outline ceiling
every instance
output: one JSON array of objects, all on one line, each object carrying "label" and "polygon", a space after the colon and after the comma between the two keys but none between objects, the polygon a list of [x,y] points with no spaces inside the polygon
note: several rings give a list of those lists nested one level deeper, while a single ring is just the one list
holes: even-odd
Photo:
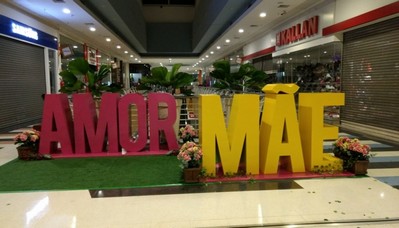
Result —
[{"label": "ceiling", "polygon": [[[41,22],[55,28],[62,34],[82,43],[86,43],[102,51],[131,63],[145,63],[155,66],[162,65],[166,66],[176,63],[181,63],[185,66],[185,70],[194,70],[210,65],[218,59],[231,57],[233,62],[237,56],[242,57],[241,49],[246,44],[262,37],[278,26],[314,6],[329,0],[168,0],[58,0],[6,0],[6,4],[24,11]],[[66,7],[71,11],[68,15],[61,11]],[[97,31],[91,32],[88,27],[95,27]],[[266,17],[259,17],[261,12],[267,13]],[[245,31],[240,34],[239,29],[243,29]],[[112,40],[107,42],[106,37]],[[230,42],[226,42],[227,38]],[[118,44],[120,48],[116,48]]]}]

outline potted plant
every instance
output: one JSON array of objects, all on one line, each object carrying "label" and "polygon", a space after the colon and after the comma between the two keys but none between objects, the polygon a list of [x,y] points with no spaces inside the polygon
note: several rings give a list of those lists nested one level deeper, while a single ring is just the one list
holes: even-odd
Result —
[{"label": "potted plant", "polygon": [[141,85],[145,86],[148,90],[157,91],[169,92],[173,94],[177,94],[182,93],[186,95],[191,95],[192,93],[191,89],[186,88],[196,79],[191,75],[184,72],[178,72],[182,64],[174,64],[169,72],[165,66],[155,67],[151,68],[151,75],[147,77],[143,77],[141,80]]},{"label": "potted plant", "polygon": [[[174,64],[169,72],[166,67],[155,67],[151,69],[151,75],[147,77],[143,77],[141,80],[141,86],[155,92],[160,91],[164,92],[168,92],[175,95],[181,93],[185,95],[191,95],[192,93],[191,89],[188,88],[195,79],[192,75],[184,72],[178,72],[182,64]],[[176,99],[176,111],[177,115],[176,117],[176,121],[173,127],[175,132],[176,137],[178,137],[179,130],[180,114],[182,102],[182,99]],[[162,119],[167,116],[167,106],[161,104],[159,107],[159,118]]]},{"label": "potted plant", "polygon": [[251,63],[241,64],[237,72],[232,72],[231,70],[230,61],[226,60],[222,60],[213,63],[214,70],[209,75],[217,80],[213,86],[214,87],[220,89],[227,89],[233,91],[247,92],[248,91],[260,92],[266,83],[269,76],[264,72],[256,69]]},{"label": "potted plant", "polygon": [[33,129],[31,130],[27,130],[17,134],[14,138],[14,144],[19,146],[17,147],[18,153],[18,158],[24,160],[36,159],[38,156],[38,146],[40,138],[40,132]]},{"label": "potted plant", "polygon": [[184,181],[189,183],[194,182],[198,182],[201,171],[202,151],[201,147],[194,142],[187,142],[182,145],[182,146],[179,151],[179,155],[178,153],[177,158],[181,163],[181,166],[183,170],[183,173]]},{"label": "potted plant", "polygon": [[95,97],[100,97],[103,92],[121,92],[122,88],[120,85],[114,84],[109,85],[102,82],[103,79],[108,76],[111,70],[109,66],[105,65],[101,65],[97,72],[90,68],[88,61],[81,58],[78,58],[69,62],[67,69],[59,73],[62,78],[63,85],[61,87],[59,91],[63,93],[69,93],[89,92]]},{"label": "potted plant", "polygon": [[358,138],[352,139],[348,137],[339,137],[333,144],[333,152],[335,156],[343,160],[343,169],[354,172],[354,173],[359,175],[366,174],[369,162],[369,160],[373,155],[370,153],[371,149],[369,145],[361,144]]},{"label": "potted plant", "polygon": [[197,132],[195,128],[191,125],[187,124],[186,126],[179,129],[179,136],[183,143],[190,142],[188,141],[194,142],[194,138],[197,137]]}]

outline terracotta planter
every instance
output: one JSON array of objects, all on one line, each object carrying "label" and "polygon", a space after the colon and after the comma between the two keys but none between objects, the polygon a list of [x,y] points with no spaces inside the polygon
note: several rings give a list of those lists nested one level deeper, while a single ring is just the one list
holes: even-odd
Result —
[{"label": "terracotta planter", "polygon": [[18,158],[22,160],[32,160],[37,158],[38,156],[37,150],[36,152],[33,147],[25,146],[20,146],[18,147],[17,148],[18,154]]},{"label": "terracotta planter", "polygon": [[369,166],[369,161],[365,160],[359,160],[361,161],[356,161],[353,165],[350,170],[352,172],[356,175],[363,175],[367,174],[368,164]]},{"label": "terracotta planter", "polygon": [[184,182],[189,183],[194,183],[199,182],[200,172],[201,174],[201,168],[199,167],[197,168],[187,168],[183,169]]}]

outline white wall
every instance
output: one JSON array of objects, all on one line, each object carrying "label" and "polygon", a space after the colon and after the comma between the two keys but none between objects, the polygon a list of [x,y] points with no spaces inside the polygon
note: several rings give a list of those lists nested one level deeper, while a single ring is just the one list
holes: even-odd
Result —
[{"label": "white wall", "polygon": [[334,23],[338,23],[351,18],[370,11],[381,7],[392,3],[397,2],[397,0],[336,0],[335,20]]}]

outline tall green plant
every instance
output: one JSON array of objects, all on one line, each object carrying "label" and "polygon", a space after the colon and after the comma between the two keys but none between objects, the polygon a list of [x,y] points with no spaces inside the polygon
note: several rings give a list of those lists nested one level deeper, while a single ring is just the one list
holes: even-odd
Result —
[{"label": "tall green plant", "polygon": [[245,91],[248,89],[255,91],[260,91],[266,83],[268,77],[266,73],[262,71],[258,70],[250,63],[242,64],[237,72],[231,72],[230,61],[226,60],[222,60],[213,63],[214,70],[209,75],[217,80],[213,86],[220,89],[226,89],[240,91]]},{"label": "tall green plant", "polygon": [[191,90],[186,90],[185,87],[190,86],[195,79],[192,75],[184,72],[178,72],[182,64],[174,64],[169,72],[166,67],[161,66],[159,67],[155,67],[151,69],[151,75],[147,77],[142,77],[141,83],[149,88],[158,90],[169,91],[170,89],[174,90],[178,89],[182,89],[182,92],[188,95],[191,94]]},{"label": "tall green plant", "polygon": [[108,76],[111,70],[110,66],[105,65],[101,65],[99,69],[95,71],[91,69],[88,62],[82,58],[78,58],[69,62],[66,70],[59,73],[64,83],[60,90],[60,92],[69,94],[73,93],[84,92],[87,90],[94,96],[100,96],[104,92],[120,92],[122,89],[121,85],[113,84],[110,85],[102,83],[103,79]]}]

